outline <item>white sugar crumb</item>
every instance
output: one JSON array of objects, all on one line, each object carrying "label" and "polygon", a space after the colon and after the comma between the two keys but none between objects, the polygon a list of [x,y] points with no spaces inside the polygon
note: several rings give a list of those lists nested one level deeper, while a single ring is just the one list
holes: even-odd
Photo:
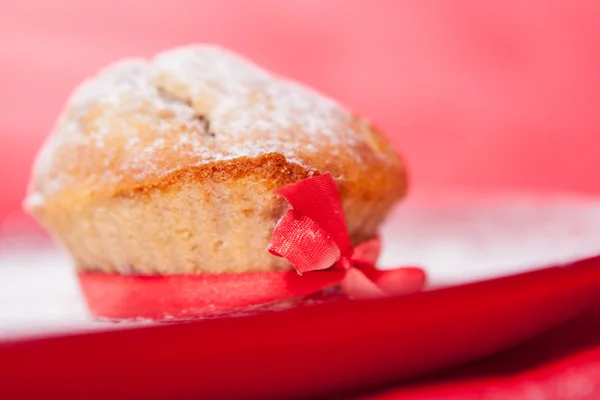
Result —
[{"label": "white sugar crumb", "polygon": [[[32,187],[30,203],[67,188],[119,185],[127,177],[142,181],[150,176],[161,177],[183,166],[199,165],[208,162],[275,152],[283,154],[288,160],[311,168],[298,154],[300,147],[304,153],[326,149],[329,154],[351,156],[361,163],[360,152],[351,149],[365,143],[360,131],[353,128],[353,115],[331,99],[301,85],[275,76],[240,57],[217,47],[196,45],[178,48],[159,54],[150,60],[130,59],[114,63],[80,85],[73,93],[51,136],[39,156],[34,171],[35,181]],[[98,165],[105,170],[98,175]]]},{"label": "white sugar crumb", "polygon": [[[333,101],[305,87],[270,74],[238,56],[216,47],[195,46],[175,49],[159,55],[153,60],[158,72],[172,75],[187,87],[191,98],[211,97],[218,99],[210,113],[211,124],[216,132],[226,132],[233,136],[243,137],[247,132],[256,130],[272,140],[268,143],[262,139],[263,151],[278,151],[277,147],[286,143],[284,139],[293,140],[294,128],[306,134],[335,145],[344,144],[351,136],[339,128],[350,121],[350,114]],[[289,137],[282,137],[282,133],[289,133]]]}]

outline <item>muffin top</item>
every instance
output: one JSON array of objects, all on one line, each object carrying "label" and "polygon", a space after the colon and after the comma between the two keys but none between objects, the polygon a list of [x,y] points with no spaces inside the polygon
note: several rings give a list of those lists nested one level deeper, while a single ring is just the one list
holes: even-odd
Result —
[{"label": "muffin top", "polygon": [[136,190],[173,183],[169,178],[194,168],[196,178],[226,179],[244,174],[258,157],[284,157],[287,164],[305,169],[308,174],[329,171],[336,179],[347,183],[346,188],[364,194],[387,191],[390,196],[399,197],[406,191],[406,181],[402,162],[388,143],[367,121],[356,116],[329,98],[294,82],[275,76],[240,57],[215,46],[195,45],[168,50],[149,59],[129,59],[114,63],[80,85],[71,96],[35,163],[26,204],[30,209],[58,202],[64,204],[131,193]]}]

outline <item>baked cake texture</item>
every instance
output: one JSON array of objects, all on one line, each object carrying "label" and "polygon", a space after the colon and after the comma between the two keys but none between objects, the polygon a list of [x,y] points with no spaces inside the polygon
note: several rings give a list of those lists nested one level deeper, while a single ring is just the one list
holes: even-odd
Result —
[{"label": "baked cake texture", "polygon": [[78,269],[129,274],[172,274],[235,273],[292,269],[288,262],[266,252],[276,222],[289,207],[284,199],[274,193],[277,188],[312,175],[330,172],[339,187],[350,235],[355,244],[375,236],[379,226],[391,208],[406,193],[407,183],[404,165],[392,147],[373,126],[330,99],[294,82],[278,77],[219,47],[197,45],[178,48],[161,53],[149,59],[129,59],[111,65],[80,85],[71,96],[53,130],[40,152],[34,167],[24,207],[72,254]]}]

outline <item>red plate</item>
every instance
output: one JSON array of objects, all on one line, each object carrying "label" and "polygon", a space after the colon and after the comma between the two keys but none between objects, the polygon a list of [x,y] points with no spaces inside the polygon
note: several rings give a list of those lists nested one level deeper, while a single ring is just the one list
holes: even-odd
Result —
[{"label": "red plate", "polygon": [[392,381],[408,378],[491,354],[535,336],[569,319],[598,300],[600,291],[600,258],[590,258],[565,267],[556,267],[510,277],[390,299],[356,302],[342,301],[247,317],[218,319],[174,325],[164,325],[0,344],[0,395],[18,395],[22,398],[45,397],[112,398],[193,396],[198,398],[249,397],[275,397],[284,398],[323,395],[367,389]]},{"label": "red plate", "polygon": [[567,323],[535,339],[493,356],[455,368],[450,369],[411,383],[400,384],[395,387],[369,394],[367,398],[371,400],[485,400],[533,399],[556,400],[600,400],[600,303]]}]

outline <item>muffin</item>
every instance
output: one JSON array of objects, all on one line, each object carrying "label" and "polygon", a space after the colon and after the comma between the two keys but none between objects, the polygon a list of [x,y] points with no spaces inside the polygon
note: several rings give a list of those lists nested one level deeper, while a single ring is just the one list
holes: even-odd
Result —
[{"label": "muffin", "polygon": [[378,228],[394,204],[407,193],[407,178],[402,160],[376,128],[334,101],[310,89],[266,71],[238,56],[216,46],[196,45],[167,50],[149,59],[130,59],[114,63],[80,85],[70,97],[51,134],[42,147],[34,166],[24,206],[39,222],[70,253],[80,274],[120,277],[158,276],[203,279],[209,276],[290,272],[293,268],[285,259],[266,252],[277,222],[290,207],[276,189],[327,172],[333,177],[341,199],[347,227],[353,246],[377,236]]}]

